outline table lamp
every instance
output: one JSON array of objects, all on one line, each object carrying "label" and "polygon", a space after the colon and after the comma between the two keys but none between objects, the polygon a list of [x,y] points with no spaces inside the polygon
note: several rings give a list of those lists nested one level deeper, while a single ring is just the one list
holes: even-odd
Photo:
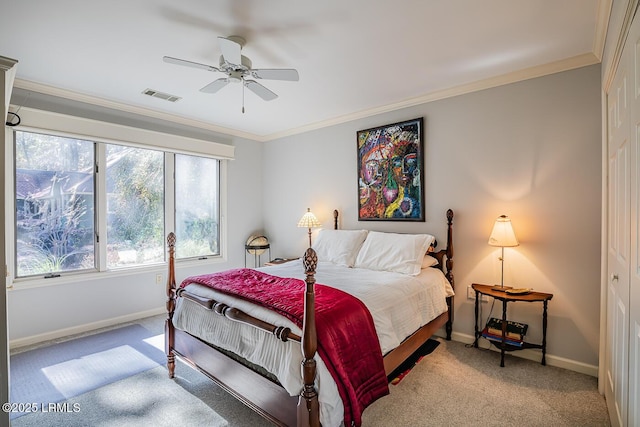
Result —
[{"label": "table lamp", "polygon": [[497,218],[490,236],[489,239],[488,244],[492,246],[501,247],[502,252],[500,257],[501,267],[501,282],[500,286],[494,286],[491,290],[503,291],[507,289],[511,289],[513,287],[505,287],[503,282],[504,280],[504,247],[514,247],[519,245],[512,226],[511,221],[506,215],[502,215]]},{"label": "table lamp", "polygon": [[308,228],[309,242],[309,246],[310,248],[312,243],[311,240],[311,233],[312,233],[311,229],[315,227],[320,227],[320,223],[313,213],[312,213],[308,207],[307,211],[299,221],[297,225],[299,227],[303,227]]}]

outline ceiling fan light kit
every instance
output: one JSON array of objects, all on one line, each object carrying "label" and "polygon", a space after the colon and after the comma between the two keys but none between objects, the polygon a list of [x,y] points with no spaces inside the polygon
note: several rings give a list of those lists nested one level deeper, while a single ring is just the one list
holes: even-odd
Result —
[{"label": "ceiling fan light kit", "polygon": [[[279,97],[274,92],[251,78],[255,79],[289,81],[299,81],[299,75],[296,69],[253,69],[251,60],[240,53],[245,43],[244,37],[236,36],[218,37],[218,41],[222,54],[219,61],[219,67],[199,63],[168,56],[163,57],[164,62],[172,64],[201,69],[207,71],[224,73],[226,76],[213,81],[199,90],[204,93],[215,93],[230,83],[241,83],[265,101],[270,101]],[[243,105],[244,103],[244,89],[243,91]],[[244,104],[241,112],[244,112]]]}]

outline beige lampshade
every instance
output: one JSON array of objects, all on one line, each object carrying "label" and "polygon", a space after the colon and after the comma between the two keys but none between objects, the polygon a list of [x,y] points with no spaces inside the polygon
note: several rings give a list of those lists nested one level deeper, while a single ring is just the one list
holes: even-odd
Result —
[{"label": "beige lampshade", "polygon": [[310,210],[310,208],[309,207],[306,213],[305,213],[299,221],[297,225],[299,227],[312,228],[316,227],[320,227],[321,225],[317,218],[315,216]]},{"label": "beige lampshade", "polygon": [[511,247],[518,246],[519,244],[514,232],[511,221],[506,215],[502,215],[497,218],[489,239],[488,244],[492,246],[503,247]]}]

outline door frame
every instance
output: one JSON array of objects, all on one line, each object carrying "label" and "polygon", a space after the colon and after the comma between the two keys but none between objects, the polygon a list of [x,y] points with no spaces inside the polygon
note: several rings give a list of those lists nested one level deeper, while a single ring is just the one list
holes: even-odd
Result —
[{"label": "door frame", "polygon": [[[9,390],[9,358],[7,292],[7,278],[5,214],[4,202],[6,189],[4,184],[5,179],[0,186],[0,198],[1,202],[0,219],[0,269],[3,285],[0,294],[0,317],[4,322],[5,327],[0,327],[0,403],[10,402]],[[2,101],[0,108],[0,115],[4,123],[6,119],[15,77],[17,61],[0,55],[0,97]],[[6,176],[5,148],[9,140],[10,133],[5,129],[4,124],[0,135],[0,174]],[[0,411],[0,425],[10,425],[9,412]]]}]

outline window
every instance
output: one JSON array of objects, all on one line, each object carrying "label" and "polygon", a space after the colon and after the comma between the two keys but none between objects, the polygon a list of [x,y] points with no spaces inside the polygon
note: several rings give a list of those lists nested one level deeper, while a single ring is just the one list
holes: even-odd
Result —
[{"label": "window", "polygon": [[15,144],[16,268],[17,276],[39,275],[95,268],[94,225],[94,144],[87,141],[33,133],[16,132]]},{"label": "window", "polygon": [[175,155],[176,213],[176,258],[197,257],[220,254],[219,245],[219,210],[218,205],[219,161],[213,159],[182,155]]},{"label": "window", "polygon": [[112,268],[162,262],[164,258],[164,152],[158,151],[108,144],[106,148],[107,231],[107,267]]},{"label": "window", "polygon": [[[220,160],[158,150],[15,130],[15,253],[16,277],[53,276],[69,272],[119,269],[161,263],[165,258],[166,218],[173,219],[176,225],[166,225],[174,229],[178,237],[177,254],[179,258],[199,258],[220,255]],[[165,191],[171,191],[176,198],[165,198]],[[165,170],[166,161],[173,165],[173,170]],[[102,237],[99,230],[107,231]]]}]

